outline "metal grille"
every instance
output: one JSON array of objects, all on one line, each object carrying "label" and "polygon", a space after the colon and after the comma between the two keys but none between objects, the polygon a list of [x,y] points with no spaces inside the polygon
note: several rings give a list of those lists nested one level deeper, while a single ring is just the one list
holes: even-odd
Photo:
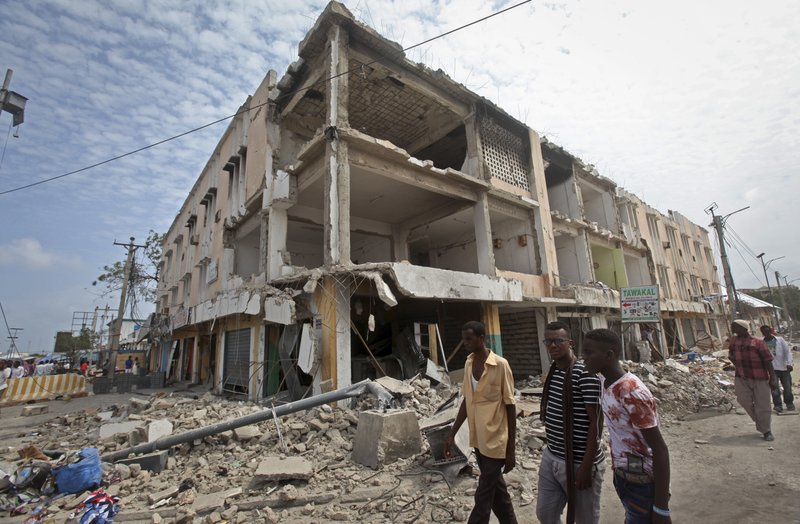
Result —
[{"label": "metal grille", "polygon": [[528,149],[525,139],[504,127],[491,117],[485,116],[481,119],[480,126],[481,140],[484,159],[490,171],[491,176],[495,177],[514,186],[528,191],[530,190]]},{"label": "metal grille", "polygon": [[250,341],[250,328],[240,329],[241,330],[227,331],[225,334],[225,346],[223,374],[223,389],[231,391],[247,391],[249,385]]},{"label": "metal grille", "polygon": [[349,120],[351,127],[374,137],[387,140],[402,148],[407,148],[429,133],[427,119],[434,112],[446,112],[440,105],[390,76],[383,76],[370,67],[362,64],[356,60],[351,60],[349,65],[352,71],[363,72],[349,75]]}]

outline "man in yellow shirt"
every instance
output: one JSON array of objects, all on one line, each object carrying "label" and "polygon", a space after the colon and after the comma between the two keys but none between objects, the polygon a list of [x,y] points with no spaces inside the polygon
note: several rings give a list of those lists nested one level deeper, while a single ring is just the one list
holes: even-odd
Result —
[{"label": "man in yellow shirt", "polygon": [[444,448],[444,455],[449,458],[456,434],[464,421],[468,421],[470,437],[470,446],[474,448],[480,474],[475,497],[475,504],[468,520],[469,524],[488,524],[492,510],[501,524],[517,524],[513,506],[503,475],[515,468],[515,449],[516,413],[513,376],[508,362],[485,347],[485,327],[481,322],[469,321],[462,327],[462,344],[470,353],[466,361],[462,391],[464,398]]}]

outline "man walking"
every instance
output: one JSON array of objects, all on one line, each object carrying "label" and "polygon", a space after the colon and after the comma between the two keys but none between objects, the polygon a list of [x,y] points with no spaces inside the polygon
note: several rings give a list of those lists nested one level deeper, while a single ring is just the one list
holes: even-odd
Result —
[{"label": "man walking", "polygon": [[545,382],[541,406],[547,441],[539,470],[538,493],[536,515],[542,524],[560,524],[563,510],[567,504],[567,522],[588,523],[597,524],[600,519],[600,499],[604,469],[604,455],[598,444],[600,433],[600,381],[597,376],[588,372],[583,361],[578,361],[572,349],[573,343],[569,335],[568,326],[562,322],[551,322],[546,326],[543,341],[553,362]]},{"label": "man walking", "polygon": [[795,407],[793,402],[792,383],[791,373],[793,370],[793,359],[791,347],[787,341],[781,337],[774,335],[771,326],[763,325],[760,329],[763,336],[763,340],[773,357],[772,365],[777,379],[776,387],[772,391],[773,402],[775,411],[780,414],[783,411],[781,395],[781,385],[783,389],[783,401],[785,402],[787,410],[794,411]]},{"label": "man walking", "polygon": [[749,323],[743,320],[734,320],[731,326],[731,330],[735,336],[730,339],[729,358],[735,368],[735,390],[738,401],[756,425],[756,429],[761,433],[765,441],[773,441],[774,437],[771,431],[771,419],[770,398],[771,390],[778,386],[772,363],[773,358],[764,341],[751,336],[749,332]]},{"label": "man walking", "polygon": [[620,362],[621,341],[617,334],[607,329],[595,329],[584,335],[584,359],[588,372],[602,374],[602,395],[601,404],[609,433],[612,458],[614,486],[625,510],[625,524],[671,523],[669,504],[670,465],[668,448],[660,432],[655,398],[639,378],[623,369]]},{"label": "man walking", "polygon": [[450,433],[445,443],[444,452],[445,457],[450,457],[456,434],[464,421],[468,420],[470,446],[474,448],[480,474],[477,489],[474,496],[475,504],[468,520],[468,524],[487,524],[493,511],[500,524],[517,524],[515,513],[503,474],[511,471],[515,466],[516,411],[513,376],[508,362],[485,347],[485,327],[481,322],[469,321],[462,327],[462,344],[470,353],[466,360],[462,390],[464,397]]}]

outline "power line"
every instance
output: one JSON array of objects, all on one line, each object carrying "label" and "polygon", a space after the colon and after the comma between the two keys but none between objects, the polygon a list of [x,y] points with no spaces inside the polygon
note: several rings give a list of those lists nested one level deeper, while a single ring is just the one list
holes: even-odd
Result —
[{"label": "power line", "polygon": [[[141,147],[136,149],[81,168],[65,173],[11,189],[0,191],[0,196],[26,189],[76,174],[113,162],[202,130],[264,106],[272,101],[267,101],[241,110],[231,115],[220,118],[216,120],[181,133]],[[395,54],[399,55],[413,49],[485,21],[533,1],[531,0],[523,0],[523,1],[428,39],[418,43],[389,54]],[[349,69],[341,73],[322,79],[315,83],[304,88],[300,88],[278,95],[277,100],[305,91],[312,89],[331,80],[359,71],[364,67],[376,63],[380,59],[374,59],[354,69]]]},{"label": "power line", "polygon": [[736,245],[731,243],[726,240],[726,244],[731,247],[737,252],[756,280],[759,284],[759,285],[763,286],[763,285],[758,276],[753,270],[742,253]]}]

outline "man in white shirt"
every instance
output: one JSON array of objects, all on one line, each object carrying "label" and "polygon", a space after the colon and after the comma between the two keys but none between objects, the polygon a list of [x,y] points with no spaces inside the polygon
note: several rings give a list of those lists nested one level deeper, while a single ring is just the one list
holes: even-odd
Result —
[{"label": "man in white shirt", "polygon": [[[760,327],[764,342],[773,356],[772,362],[777,381],[777,387],[772,390],[774,409],[777,413],[783,412],[782,399],[786,405],[786,409],[793,412],[795,408],[793,401],[792,384],[791,372],[793,371],[793,361],[792,350],[788,342],[781,337],[774,335],[771,326],[764,325]],[[783,392],[781,395],[781,387],[783,387]]]}]

